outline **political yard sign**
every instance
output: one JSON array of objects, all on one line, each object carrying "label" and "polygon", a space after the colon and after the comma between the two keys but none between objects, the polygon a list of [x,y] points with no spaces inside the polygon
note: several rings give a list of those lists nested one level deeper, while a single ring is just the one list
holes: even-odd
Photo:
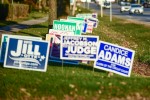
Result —
[{"label": "political yard sign", "polygon": [[93,29],[94,23],[92,22],[93,23],[89,22],[87,24],[86,32],[88,33],[92,33],[93,31]]},{"label": "political yard sign", "polygon": [[[49,61],[55,62],[59,62],[62,63],[62,60],[60,58],[60,44],[61,40],[60,39],[61,35],[65,35],[63,34],[67,35],[71,34],[69,35],[74,35],[74,33],[73,32],[63,31],[51,29],[49,30],[49,34],[46,34],[46,41],[50,41],[50,47],[49,51],[50,49],[49,54]],[[63,63],[76,64],[80,63],[78,62],[80,61],[70,60],[63,60]]]},{"label": "political yard sign", "polygon": [[9,37],[17,37],[15,36],[22,38],[34,39],[38,40],[42,40],[42,38],[40,37],[34,37],[24,36],[14,35],[6,34],[2,34],[1,43],[1,57],[0,58],[1,62],[5,62],[4,61],[6,49],[8,38]]},{"label": "political yard sign", "polygon": [[82,31],[82,25],[81,27],[80,23],[74,22],[64,21],[54,20],[53,23],[53,29],[57,30],[68,31],[74,32],[74,35],[81,35]]},{"label": "political yard sign", "polygon": [[61,59],[80,60],[95,60],[96,58],[97,53],[97,49],[99,38],[98,36],[89,36],[83,35],[79,36],[75,36],[71,35],[73,36],[62,35],[61,38],[61,42],[60,51],[61,49],[60,55]]},{"label": "political yard sign", "polygon": [[1,55],[0,59],[2,63],[4,61],[5,53],[6,49],[7,41],[8,36],[7,36],[3,34],[2,33],[1,44]]},{"label": "political yard sign", "polygon": [[99,47],[98,54],[97,58],[94,63],[94,67],[100,69],[116,73],[117,74],[125,76],[130,77],[131,72],[132,68],[133,61],[134,57],[134,53],[136,53],[134,51],[120,46],[112,44],[106,42],[100,41],[99,43]]},{"label": "political yard sign", "polygon": [[76,17],[85,18],[89,18],[93,17],[94,18],[98,18],[98,14],[96,13],[84,13],[80,14],[77,14]]},{"label": "political yard sign", "polygon": [[74,21],[78,22],[82,24],[81,27],[82,25],[82,33],[85,33],[87,28],[87,23],[84,21],[86,21],[85,18],[77,17],[68,16],[67,19],[69,21],[74,22]]},{"label": "political yard sign", "polygon": [[28,70],[42,71],[45,72],[47,68],[48,57],[49,49],[49,42],[40,40],[23,39],[19,37],[9,37],[7,44],[5,58],[4,63],[4,67],[9,68],[23,69]]},{"label": "political yard sign", "polygon": [[68,16],[67,19],[72,19],[80,21],[83,21],[84,23],[85,19],[86,18],[76,17]]},{"label": "political yard sign", "polygon": [[[65,21],[65,22],[74,22],[77,23],[77,24],[79,28],[78,29],[80,28],[81,33],[85,33],[87,28],[87,23],[84,21],[73,18],[73,19],[70,18],[70,19],[60,19],[60,21]],[[79,26],[80,26],[80,27]],[[78,35],[78,34],[77,35]]]},{"label": "political yard sign", "polygon": [[87,18],[86,22],[89,23],[93,23],[93,27],[96,28],[97,28],[99,22],[98,19],[94,18]]},{"label": "political yard sign", "polygon": [[56,59],[60,59],[60,47],[61,39],[60,41],[61,35],[65,34],[66,35],[71,34],[69,35],[74,35],[74,33],[73,32],[63,31],[51,29],[50,28],[49,33],[50,34],[46,35],[46,40],[49,41],[50,41],[50,49],[49,58],[54,59],[55,58]]},{"label": "political yard sign", "polygon": [[70,0],[70,5],[73,5],[74,4],[74,0]]}]

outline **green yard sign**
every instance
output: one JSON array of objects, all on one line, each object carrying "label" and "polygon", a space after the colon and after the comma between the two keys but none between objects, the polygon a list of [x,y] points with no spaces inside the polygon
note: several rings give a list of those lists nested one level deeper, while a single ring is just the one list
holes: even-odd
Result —
[{"label": "green yard sign", "polygon": [[74,35],[81,35],[82,31],[82,27],[81,27],[80,23],[75,22],[71,22],[63,20],[59,21],[60,20],[54,20],[53,23],[53,29],[57,30],[68,31],[74,32]]},{"label": "green yard sign", "polygon": [[84,18],[76,17],[68,16],[67,19],[68,20],[72,22],[78,22],[80,25],[81,28],[82,26],[82,33],[86,33],[83,31],[84,30],[86,26],[85,25],[85,19]]},{"label": "green yard sign", "polygon": [[84,18],[76,17],[68,16],[67,19],[78,20],[79,21],[83,21],[83,23],[85,19]]},{"label": "green yard sign", "polygon": [[76,17],[87,18],[92,17],[92,14],[77,14]]}]

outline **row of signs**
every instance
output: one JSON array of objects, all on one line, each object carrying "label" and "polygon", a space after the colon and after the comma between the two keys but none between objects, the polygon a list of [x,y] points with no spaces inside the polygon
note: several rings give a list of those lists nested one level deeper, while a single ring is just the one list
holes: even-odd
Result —
[{"label": "row of signs", "polygon": [[99,22],[97,18],[96,19],[97,15],[96,13],[94,13],[90,14],[90,18],[89,16],[88,18],[89,14],[85,15],[78,14],[77,17],[74,17],[68,16],[67,19],[54,20],[53,23],[53,29],[56,30],[65,31],[69,31],[74,33],[74,35],[81,35],[82,33],[84,34],[88,33],[92,33],[92,32],[94,28],[97,28]]},{"label": "row of signs", "polygon": [[1,62],[4,62],[4,67],[9,68],[23,69],[28,70],[43,71],[44,73],[47,69],[48,56],[49,50],[49,42],[42,40],[42,38],[38,37],[34,37],[22,36],[12,35],[4,34],[2,35],[1,50]]},{"label": "row of signs", "polygon": [[[49,34],[46,35],[46,40],[49,41],[50,41],[50,48],[49,61],[60,62],[62,62],[62,60],[60,58],[60,52],[61,54],[60,47],[61,39],[61,35],[79,35],[88,33],[92,33],[93,28],[96,28],[98,24],[97,13],[87,13],[85,14],[77,14],[79,15],[76,15],[80,17],[76,17],[68,16],[67,19],[54,20],[53,23],[53,29],[49,29]],[[63,64],[64,63],[75,64],[79,64],[79,60],[74,60],[75,59],[71,60],[63,60]],[[86,60],[82,61],[82,62],[86,62],[84,61]],[[92,20],[93,19],[95,20]]]},{"label": "row of signs", "polygon": [[[94,68],[96,68],[112,72],[116,73],[120,75],[127,76],[129,77],[131,73],[134,55],[134,51],[120,46],[109,43],[103,41],[99,41],[99,37],[98,36],[86,35],[86,33],[92,33],[92,31],[89,31],[87,27],[85,29],[85,24],[87,24],[88,28],[91,24],[91,30],[93,30],[93,28],[97,28],[97,26],[99,22],[97,19],[97,14],[95,13],[89,14],[85,13],[87,14],[77,14],[76,17],[70,17],[69,15],[67,19],[61,19],[58,21],[56,22],[59,22],[59,26],[54,20],[53,27],[54,28],[49,30],[49,34],[46,35],[52,38],[50,40],[52,45],[51,49],[55,48],[59,48],[56,54],[60,55],[57,57],[61,60],[68,61],[80,61],[84,59],[86,61],[94,61]],[[73,27],[70,23],[76,23],[76,26],[74,24],[74,30],[67,30],[70,28],[66,28],[64,27],[69,27],[69,25]],[[54,53],[52,52],[56,52],[56,49],[55,49],[51,51],[50,55],[51,55]],[[77,30],[78,29],[79,34],[74,31],[76,27]],[[52,57],[50,56],[50,59],[52,59]],[[67,21],[67,25],[66,23]],[[53,43],[52,41],[53,39]]]},{"label": "row of signs", "polygon": [[[86,61],[94,61],[94,68],[96,68],[116,73],[120,75],[126,76],[129,77],[131,73],[134,55],[134,51],[123,47],[102,41],[99,41],[99,36],[87,35],[85,34],[90,32],[87,31],[87,27],[85,27],[85,24],[89,23],[93,23],[92,28],[97,27],[98,21],[96,20],[89,22],[86,20],[91,19],[97,19],[95,14],[79,14],[78,17],[72,17],[70,15],[67,19],[55,20],[54,21],[53,25],[53,29],[49,29],[49,33],[47,34],[46,35],[46,41],[43,40],[39,37],[38,37],[16,36],[3,34],[2,37],[2,42],[1,59],[2,63],[4,60],[4,67],[11,68],[40,71],[46,71],[47,69],[47,61],[60,62],[74,64],[79,64],[79,61],[85,60]],[[89,16],[91,17],[86,17]]]},{"label": "row of signs", "polygon": [[134,51],[120,46],[109,43],[103,41],[99,41],[99,38],[96,36],[88,36],[83,35],[79,36],[74,36],[62,35],[61,37],[61,41],[60,52],[61,50],[60,58],[62,59],[79,60],[87,60],[94,61],[94,68],[96,68],[112,72],[125,76],[130,76],[132,68],[133,61],[134,55]]}]

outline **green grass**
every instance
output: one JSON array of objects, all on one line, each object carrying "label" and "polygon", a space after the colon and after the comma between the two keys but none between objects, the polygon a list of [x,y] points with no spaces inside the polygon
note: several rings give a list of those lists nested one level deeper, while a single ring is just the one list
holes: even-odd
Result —
[{"label": "green grass", "polygon": [[24,18],[17,19],[12,21],[5,21],[1,20],[0,23],[0,27],[3,27],[8,25],[17,24],[19,22],[26,20],[34,19],[41,18],[49,15],[46,13],[44,13],[36,11],[32,11],[29,15],[28,17]]},{"label": "green grass", "polygon": [[47,33],[48,35],[48,22],[44,22],[46,23],[43,23],[31,26],[27,29],[22,30],[14,34],[16,34],[21,35],[19,34],[26,35],[30,35],[31,36],[42,37],[44,40]]},{"label": "green grass", "polygon": [[16,24],[18,22],[12,21],[2,21],[1,19],[0,24],[0,28],[4,26],[12,24]]},{"label": "green grass", "polygon": [[49,13],[40,12],[36,10],[34,11],[32,11],[27,18],[22,19],[24,20],[35,19],[41,18],[49,15],[47,14]]},{"label": "green grass", "polygon": [[100,24],[99,29],[97,29],[95,30],[97,35],[99,35],[101,40],[107,41],[121,45],[134,50],[136,51],[135,54],[136,52],[135,56],[138,61],[145,63],[150,64],[150,36],[149,31],[150,33],[150,28],[141,24],[130,23],[125,21],[125,20],[115,18],[114,17],[112,22],[109,22],[109,18],[110,17],[106,16],[102,18],[98,17],[100,18]]},{"label": "green grass", "polygon": [[[95,69],[93,73],[92,62],[88,65],[78,64],[80,65],[70,65],[66,64],[62,67],[61,63],[56,63],[48,62],[47,72],[42,72],[22,70],[14,69],[3,68],[3,65],[0,65],[0,99],[15,99],[19,100],[30,99],[54,99],[63,100],[61,99],[89,100],[93,99],[100,100],[108,100],[112,98],[124,98],[126,99],[131,98],[131,100],[137,100],[140,98],[145,98],[150,99],[150,78],[141,76],[136,74],[132,72],[131,76],[132,77],[128,78],[115,74],[109,78],[108,72],[103,71]],[[109,22],[109,18],[110,17],[106,16],[102,18],[99,17],[100,22],[99,27],[93,30],[93,35],[98,35],[101,40],[121,45],[132,49],[136,51],[136,55],[135,60],[140,61],[145,63],[145,59],[143,62],[140,57],[145,57],[144,53],[149,55],[148,47],[149,49],[149,42],[145,38],[150,37],[148,33],[150,27],[144,27],[143,25],[139,25],[126,22],[120,19],[113,18],[113,22]],[[14,34],[21,35],[39,36],[45,39],[45,35],[48,31],[48,23],[46,22],[41,24],[32,26],[28,29],[26,29]]]},{"label": "green grass", "polygon": [[31,98],[40,98],[44,97],[55,96],[56,98],[61,100],[66,95],[70,96],[73,98],[77,98],[80,96],[84,97],[90,100],[90,99],[94,97],[98,98],[102,98],[106,99],[114,97],[126,97],[127,95],[131,96],[135,94],[135,93],[139,93],[140,95],[145,97],[149,97],[150,93],[149,94],[150,85],[149,87],[150,82],[149,78],[137,77],[139,76],[132,75],[131,78],[127,78],[117,75],[111,76],[113,77],[108,77],[106,72],[95,70],[95,72],[92,71],[92,67],[91,66],[81,65],[64,65],[63,70],[61,64],[58,64],[50,62],[48,66],[47,72],[43,73],[44,72],[24,71],[26,70],[9,69],[0,67],[0,80],[1,78],[0,85],[1,86],[0,97],[2,99],[12,99],[12,98],[16,99]]}]

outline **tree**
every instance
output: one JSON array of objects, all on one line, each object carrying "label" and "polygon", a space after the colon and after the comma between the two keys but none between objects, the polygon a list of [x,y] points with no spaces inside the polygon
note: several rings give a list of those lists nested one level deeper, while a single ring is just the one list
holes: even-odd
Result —
[{"label": "tree", "polygon": [[49,17],[48,21],[49,25],[49,29],[52,29],[53,25],[53,20],[56,20],[57,18],[57,0],[49,0]]},{"label": "tree", "polygon": [[59,18],[63,18],[69,15],[70,15],[70,0],[57,0],[57,17]]},{"label": "tree", "polygon": [[49,23],[49,28],[51,29],[53,25],[53,20],[56,20],[58,18],[63,18],[69,15],[70,15],[70,0],[49,0],[49,21],[48,19]]},{"label": "tree", "polygon": [[7,3],[8,5],[9,1],[7,0],[1,0],[0,4],[1,3],[4,4],[5,3],[6,4]]}]

